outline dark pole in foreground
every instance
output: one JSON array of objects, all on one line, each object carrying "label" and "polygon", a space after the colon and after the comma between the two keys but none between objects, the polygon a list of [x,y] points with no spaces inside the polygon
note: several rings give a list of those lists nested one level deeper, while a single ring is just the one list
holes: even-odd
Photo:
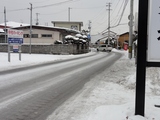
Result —
[{"label": "dark pole in foreground", "polygon": [[145,88],[146,66],[146,56],[147,40],[147,31],[148,15],[148,0],[139,0],[139,10],[138,27],[138,44],[137,61],[137,67],[136,84],[136,93],[135,110],[135,115],[139,115],[144,116],[145,104]]}]

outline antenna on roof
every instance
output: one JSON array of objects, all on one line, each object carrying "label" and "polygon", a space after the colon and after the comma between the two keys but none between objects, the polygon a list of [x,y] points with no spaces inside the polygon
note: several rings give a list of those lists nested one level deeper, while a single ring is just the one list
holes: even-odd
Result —
[{"label": "antenna on roof", "polygon": [[36,25],[39,25],[39,21],[38,16],[40,13],[36,13]]}]

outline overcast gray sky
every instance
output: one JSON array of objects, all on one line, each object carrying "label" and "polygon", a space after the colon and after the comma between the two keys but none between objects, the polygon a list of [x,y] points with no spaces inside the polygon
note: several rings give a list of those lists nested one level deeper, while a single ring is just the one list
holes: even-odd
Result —
[{"label": "overcast gray sky", "polygon": [[[38,15],[39,23],[43,25],[52,25],[50,21],[68,21],[68,9],[70,6],[70,20],[73,21],[82,21],[84,24],[83,28],[87,30],[89,21],[90,19],[92,23],[92,34],[96,34],[100,33],[108,27],[108,13],[107,9],[106,4],[110,2],[111,4],[111,26],[115,26],[120,18],[122,10],[123,10],[124,2],[126,0],[1,0],[0,9],[0,23],[4,23],[4,15],[3,10],[4,12],[4,7],[6,7],[7,13],[7,19],[8,21],[12,21],[26,23],[30,23],[30,10],[26,8],[30,8],[30,3],[34,4],[33,5],[33,24],[37,23],[36,22],[36,13],[38,13]],[[125,12],[122,18],[121,23],[126,25],[121,25],[112,29],[111,30],[117,33],[121,33],[129,31],[128,24],[125,24],[129,22],[128,17],[130,10],[130,0],[127,1],[129,1],[126,7]],[[134,13],[137,11],[138,7],[138,0],[134,0]],[[61,4],[56,4],[58,3],[63,3]]]}]

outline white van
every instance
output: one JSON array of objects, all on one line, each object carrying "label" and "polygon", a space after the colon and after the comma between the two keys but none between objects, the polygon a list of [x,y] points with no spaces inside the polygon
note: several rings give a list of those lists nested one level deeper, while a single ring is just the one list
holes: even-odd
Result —
[{"label": "white van", "polygon": [[97,51],[107,51],[111,52],[112,50],[112,46],[110,45],[104,44],[102,44],[97,47]]}]

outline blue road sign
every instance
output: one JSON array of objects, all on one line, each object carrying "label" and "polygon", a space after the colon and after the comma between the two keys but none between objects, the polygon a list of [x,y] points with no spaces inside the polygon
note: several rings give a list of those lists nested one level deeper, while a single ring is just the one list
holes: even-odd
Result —
[{"label": "blue road sign", "polygon": [[23,44],[23,38],[8,38],[8,43],[10,44],[14,43],[12,44]]}]

